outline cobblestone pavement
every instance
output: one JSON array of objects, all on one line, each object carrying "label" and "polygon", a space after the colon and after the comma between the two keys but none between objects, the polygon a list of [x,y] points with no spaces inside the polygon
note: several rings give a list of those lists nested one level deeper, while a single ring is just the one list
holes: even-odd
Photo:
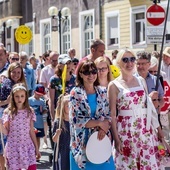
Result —
[{"label": "cobblestone pavement", "polygon": [[50,159],[49,158],[52,153],[52,151],[49,139],[48,140],[48,147],[47,149],[43,149],[42,147],[43,143],[43,139],[41,139],[41,145],[40,147],[41,157],[39,162],[37,162],[37,170],[51,170],[52,166],[52,163],[50,163]]},{"label": "cobblestone pavement", "polygon": [[[48,147],[47,149],[43,149],[42,147],[43,143],[43,139],[41,139],[41,145],[40,147],[41,157],[39,162],[37,162],[37,170],[52,170],[52,163],[50,163],[50,156],[53,152],[51,148],[51,145],[48,137]],[[170,170],[170,162],[168,162],[166,168],[165,166],[165,170]]]}]

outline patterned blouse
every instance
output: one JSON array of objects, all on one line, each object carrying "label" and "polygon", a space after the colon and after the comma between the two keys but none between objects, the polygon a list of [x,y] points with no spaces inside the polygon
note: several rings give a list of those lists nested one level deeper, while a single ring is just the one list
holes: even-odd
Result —
[{"label": "patterned blouse", "polygon": [[[97,101],[97,105],[96,112],[94,117],[91,117],[91,112],[87,97],[86,91],[85,91],[84,87],[74,87],[70,93],[70,104],[69,102],[70,109],[69,113],[70,121],[70,130],[71,140],[70,142],[71,152],[73,156],[79,167],[80,168],[84,169],[85,167],[86,162],[87,158],[86,157],[85,151],[86,145],[85,147],[86,141],[86,131],[88,130],[89,137],[95,130],[98,130],[96,128],[90,129],[85,128],[85,124],[90,120],[104,120],[104,118],[107,118],[111,120],[110,115],[109,105],[107,97],[107,92],[105,87],[97,86],[96,88],[95,86]],[[109,130],[107,134],[108,135],[111,140],[111,135]]]},{"label": "patterned blouse", "polygon": [[[10,94],[11,91],[13,86],[15,83],[10,79],[5,77],[2,82],[0,86],[0,100],[4,101],[5,100],[7,99]],[[0,107],[5,108],[9,105],[5,105]]]},{"label": "patterned blouse", "polygon": [[[55,75],[50,78],[50,82],[49,87],[53,89],[55,89],[55,94],[54,105],[56,108],[56,103],[58,99],[58,98],[62,93],[62,79],[58,77],[56,77]],[[66,81],[66,87],[65,91],[66,93],[70,93],[71,90],[74,86],[75,88],[75,81],[76,77],[73,75],[72,75],[69,81]]]}]

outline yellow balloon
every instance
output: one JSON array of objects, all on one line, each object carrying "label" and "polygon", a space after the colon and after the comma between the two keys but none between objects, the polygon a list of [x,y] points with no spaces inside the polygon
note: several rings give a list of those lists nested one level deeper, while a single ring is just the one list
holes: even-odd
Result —
[{"label": "yellow balloon", "polygon": [[15,32],[15,37],[17,42],[21,44],[25,44],[29,43],[32,39],[32,32],[30,28],[24,25],[22,25],[18,27]]},{"label": "yellow balloon", "polygon": [[114,65],[110,65],[110,67],[113,77],[116,78],[120,75],[120,69]]}]

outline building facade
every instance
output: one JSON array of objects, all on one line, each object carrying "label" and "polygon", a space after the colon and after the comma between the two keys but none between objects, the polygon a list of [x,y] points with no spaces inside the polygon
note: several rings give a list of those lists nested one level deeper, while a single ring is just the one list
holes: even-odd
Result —
[{"label": "building facade", "polygon": [[[111,50],[118,49],[125,47],[129,47],[136,50],[145,49],[152,52],[155,48],[154,44],[148,44],[147,38],[148,28],[152,26],[147,22],[146,13],[148,7],[154,3],[149,0],[106,0],[39,0],[0,0],[0,41],[5,43],[8,51],[18,51],[25,50],[28,54],[35,53],[36,56],[41,55],[47,50],[55,50],[65,54],[71,46],[76,49],[76,55],[80,58],[87,55],[90,51],[90,41],[96,38],[100,38],[106,43],[106,54],[111,57]],[[32,30],[33,38],[29,44],[23,45],[18,44],[15,39],[15,30],[20,25],[27,25]],[[58,17],[58,15],[52,19],[48,13],[49,8],[53,6],[57,7],[59,11],[66,7],[70,8],[71,13],[68,17]],[[166,28],[165,46],[169,45],[170,37],[170,15],[168,15],[167,30]],[[167,0],[161,0],[160,4],[166,11]],[[59,18],[61,19],[61,31],[59,28]],[[156,27],[163,29],[164,23]],[[157,50],[160,50],[160,44],[156,45]]]}]

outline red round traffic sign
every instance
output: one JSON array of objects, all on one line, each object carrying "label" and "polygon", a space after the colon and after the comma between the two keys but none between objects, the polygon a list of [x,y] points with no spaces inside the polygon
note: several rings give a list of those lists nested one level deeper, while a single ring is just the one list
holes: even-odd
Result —
[{"label": "red round traffic sign", "polygon": [[156,4],[155,4],[151,6],[147,9],[146,16],[149,23],[156,26],[162,24],[165,19],[165,13],[164,9],[160,6]]}]

